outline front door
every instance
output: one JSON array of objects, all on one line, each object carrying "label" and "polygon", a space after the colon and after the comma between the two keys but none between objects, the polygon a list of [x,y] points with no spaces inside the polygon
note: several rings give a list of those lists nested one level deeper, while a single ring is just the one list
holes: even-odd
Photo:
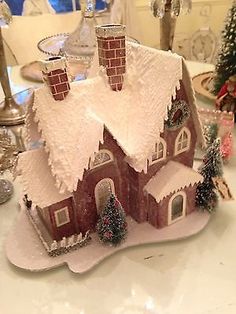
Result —
[{"label": "front door", "polygon": [[98,182],[95,188],[95,195],[96,205],[98,216],[105,207],[108,199],[111,194],[115,194],[114,182],[113,181],[111,178],[105,178]]},{"label": "front door", "polygon": [[170,199],[168,207],[168,224],[171,224],[183,218],[186,214],[186,194],[184,191],[180,191],[176,193],[170,198]]}]

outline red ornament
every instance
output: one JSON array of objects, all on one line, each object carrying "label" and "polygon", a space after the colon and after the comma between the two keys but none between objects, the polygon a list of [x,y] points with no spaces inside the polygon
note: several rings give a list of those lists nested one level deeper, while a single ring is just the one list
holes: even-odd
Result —
[{"label": "red ornament", "polygon": [[104,233],[104,237],[108,239],[112,239],[111,238],[113,234],[111,231],[107,231]]},{"label": "red ornament", "polygon": [[103,220],[103,222],[106,226],[107,225],[110,223],[110,219],[109,218],[105,216]]}]

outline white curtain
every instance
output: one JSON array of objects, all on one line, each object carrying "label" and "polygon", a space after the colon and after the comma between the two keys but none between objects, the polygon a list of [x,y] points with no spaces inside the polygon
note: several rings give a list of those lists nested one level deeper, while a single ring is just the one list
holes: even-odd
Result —
[{"label": "white curtain", "polygon": [[134,0],[114,0],[114,2],[111,9],[111,18],[110,22],[113,23],[118,23],[126,25],[127,33],[127,35],[135,38],[139,40],[140,41],[142,41],[142,36],[141,34],[139,20]]},{"label": "white curtain", "polygon": [[55,11],[50,4],[48,0],[25,0],[23,6],[23,10],[22,15],[38,15],[46,13],[55,13]]}]

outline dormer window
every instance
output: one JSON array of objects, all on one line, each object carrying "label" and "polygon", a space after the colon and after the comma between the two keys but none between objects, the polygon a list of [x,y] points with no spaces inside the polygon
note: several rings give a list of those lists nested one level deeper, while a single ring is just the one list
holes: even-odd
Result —
[{"label": "dormer window", "polygon": [[164,139],[162,138],[161,137],[159,142],[155,144],[154,150],[151,157],[150,164],[151,165],[157,162],[166,158],[166,143]]},{"label": "dormer window", "polygon": [[177,137],[176,136],[175,147],[175,155],[177,155],[188,150],[189,150],[190,147],[191,135],[190,131],[185,126],[179,133]]},{"label": "dormer window", "polygon": [[90,167],[88,168],[92,169],[101,166],[110,162],[114,160],[113,155],[110,151],[106,150],[100,150],[99,152],[95,154],[94,159],[91,159],[90,163]]}]

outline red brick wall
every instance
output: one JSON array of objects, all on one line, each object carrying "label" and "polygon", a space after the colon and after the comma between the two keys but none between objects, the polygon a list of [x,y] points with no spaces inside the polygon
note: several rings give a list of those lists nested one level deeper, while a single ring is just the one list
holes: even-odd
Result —
[{"label": "red brick wall", "polygon": [[[191,132],[191,145],[189,150],[174,157],[174,150],[175,140],[181,129],[173,131],[166,129],[161,135],[167,143],[167,156],[165,160],[156,163],[148,167],[148,174],[138,173],[125,162],[125,154],[119,146],[108,130],[104,130],[104,143],[99,145],[99,149],[106,149],[112,152],[114,157],[114,161],[99,167],[85,171],[83,181],[78,183],[77,191],[73,195],[73,200],[69,199],[51,206],[49,210],[54,236],[57,239],[62,236],[66,236],[80,231],[84,233],[88,230],[94,231],[98,219],[94,192],[96,185],[99,181],[105,178],[110,178],[114,181],[116,195],[127,213],[139,222],[144,222],[148,219],[150,223],[157,227],[162,227],[168,224],[168,202],[171,195],[158,204],[155,201],[152,197],[142,190],[147,183],[160,169],[165,164],[170,160],[174,160],[184,164],[192,168],[196,139],[196,133],[191,116],[185,124]],[[54,211],[68,205],[71,219],[75,216],[74,222],[58,228],[56,228],[55,222]],[[188,197],[187,214],[195,209],[195,187],[186,189]],[[177,93],[177,98],[187,100],[183,87]],[[75,210],[72,209],[72,203]]]},{"label": "red brick wall", "polygon": [[[176,130],[170,130],[165,128],[161,136],[166,142],[167,146],[167,154],[165,159],[155,163],[149,166],[147,174],[143,173],[145,172],[138,173],[138,176],[136,186],[139,192],[138,199],[139,208],[139,212],[134,215],[131,213],[132,217],[138,221],[138,222],[142,222],[146,220],[147,214],[147,198],[143,192],[143,189],[147,183],[167,162],[171,160],[179,162],[189,167],[192,167],[195,150],[196,143],[197,139],[197,136],[192,116],[185,122],[185,123],[182,127]],[[175,144],[175,140],[177,136],[183,127],[187,127],[191,133],[191,144],[189,150],[175,156],[174,154]],[[188,104],[188,100],[182,82],[181,84],[181,88],[177,91],[177,95],[176,99],[184,99]]]},{"label": "red brick wall", "polygon": [[113,91],[117,91],[122,89],[124,79],[123,75],[126,70],[126,59],[125,40],[125,36],[120,36],[118,37],[111,37],[105,38],[101,37],[97,37],[98,45],[99,65],[104,66],[107,74],[109,83]]},{"label": "red brick wall", "polygon": [[136,221],[140,222],[140,218],[139,201],[139,194],[140,196],[139,186],[138,182],[139,178],[138,174],[132,167],[128,166],[128,170],[129,186],[129,212],[130,214]]},{"label": "red brick wall", "polygon": [[113,180],[115,188],[115,193],[126,212],[128,212],[129,195],[128,178],[128,164],[124,161],[125,155],[121,149],[111,135],[106,129],[104,132],[104,143],[99,145],[99,149],[106,149],[110,151],[114,155],[114,160],[102,166],[97,167],[93,169],[85,171],[83,181],[78,183],[77,191],[74,194],[74,202],[76,207],[77,213],[77,220],[79,228],[84,232],[88,230],[95,230],[95,226],[98,218],[95,197],[95,187],[99,181],[105,178],[110,178]]},{"label": "red brick wall", "polygon": [[40,218],[44,224],[49,233],[50,234],[52,235],[53,234],[52,230],[52,226],[49,212],[49,208],[48,207],[44,208],[39,208],[41,207],[36,206],[36,209],[38,214]]},{"label": "red brick wall", "polygon": [[[51,228],[52,234],[53,239],[58,240],[62,239],[63,236],[67,237],[78,232],[80,230],[76,230],[74,215],[74,211],[72,205],[72,198],[68,198],[58,203],[49,206],[49,212],[51,224]],[[55,216],[54,212],[64,207],[68,207],[70,222],[66,224],[59,227],[56,226],[56,223]]]},{"label": "red brick wall", "polygon": [[[171,194],[158,203],[157,204],[155,200],[150,194],[148,197],[148,222],[157,228],[160,228],[164,227],[168,225],[168,207],[170,198],[172,197],[174,193],[171,193]],[[195,204],[195,199],[196,185],[192,186],[194,187],[190,186],[182,190],[186,192],[186,215],[190,214],[192,212],[196,209]]]},{"label": "red brick wall", "polygon": [[159,227],[158,222],[159,222],[158,215],[158,204],[157,204],[155,199],[150,195],[148,195],[147,210],[147,219],[150,224],[157,228]]},{"label": "red brick wall", "polygon": [[195,186],[189,187],[186,189],[188,198],[187,199],[187,209],[186,213],[187,215],[194,211],[196,208],[195,204],[195,200],[197,184],[193,185]]},{"label": "red brick wall", "polygon": [[68,77],[66,69],[56,69],[58,70],[54,70],[48,73],[43,72],[43,76],[44,76],[48,85],[55,100],[61,100],[65,99],[65,98],[69,92],[70,88]]}]

